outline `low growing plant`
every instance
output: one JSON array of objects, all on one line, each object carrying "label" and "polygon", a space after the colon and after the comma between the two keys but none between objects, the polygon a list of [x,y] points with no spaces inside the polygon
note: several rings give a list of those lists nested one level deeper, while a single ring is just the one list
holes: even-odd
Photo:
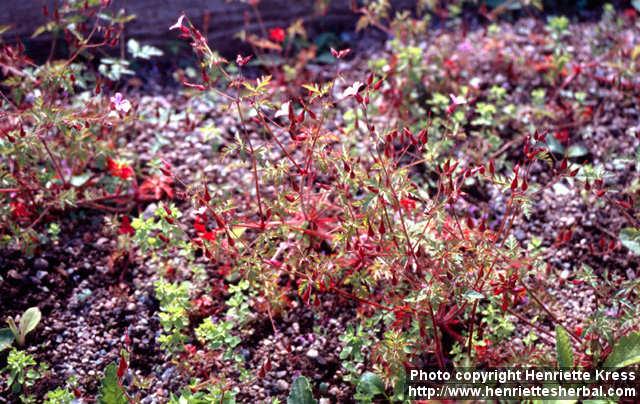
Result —
[{"label": "low growing plant", "polygon": [[24,312],[20,317],[18,324],[17,325],[15,320],[9,317],[7,321],[9,328],[0,329],[0,352],[10,347],[14,340],[19,347],[25,346],[25,341],[27,334],[34,330],[41,320],[41,313],[38,307],[31,307]]}]

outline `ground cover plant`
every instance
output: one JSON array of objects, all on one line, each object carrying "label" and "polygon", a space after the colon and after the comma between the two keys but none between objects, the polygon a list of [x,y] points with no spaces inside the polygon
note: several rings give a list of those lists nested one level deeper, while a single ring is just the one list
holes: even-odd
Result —
[{"label": "ground cover plant", "polygon": [[[387,1],[371,1],[354,10],[358,41],[329,33],[311,37],[302,19],[288,26],[264,26],[255,0],[249,3],[248,29],[237,34],[250,48],[229,58],[216,51],[189,15],[181,14],[167,31],[182,43],[177,64],[167,70],[175,84],[160,87],[143,73],[157,67],[164,50],[122,35],[132,17],[104,2],[68,2],[42,13],[50,19],[34,35],[50,33],[56,38],[47,61],[34,62],[21,42],[9,42],[6,30],[0,38],[1,97],[0,154],[1,301],[7,328],[0,330],[2,396],[9,402],[69,403],[76,399],[106,403],[149,402],[191,403],[264,401],[269,402],[405,402],[407,366],[450,368],[511,366],[618,367],[637,365],[639,356],[640,157],[639,75],[640,29],[636,7],[603,5],[598,20],[582,22],[540,12],[537,2],[511,2],[538,17],[509,20],[509,7],[474,8],[477,28],[469,30],[465,2],[417,2],[408,10],[394,10]],[[384,33],[384,41],[374,42],[372,32]]]}]

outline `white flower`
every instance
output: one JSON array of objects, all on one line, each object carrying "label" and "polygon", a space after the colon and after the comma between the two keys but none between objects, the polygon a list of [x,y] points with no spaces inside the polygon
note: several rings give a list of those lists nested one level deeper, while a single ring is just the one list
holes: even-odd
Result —
[{"label": "white flower", "polygon": [[131,104],[128,100],[124,99],[123,95],[119,92],[118,91],[115,95],[110,98],[111,105],[112,109],[114,109],[119,112],[121,112],[125,114],[129,112],[131,108]]},{"label": "white flower", "polygon": [[182,28],[183,24],[183,19],[184,21],[185,16],[183,13],[179,18],[176,23],[169,28],[169,30],[180,29]]},{"label": "white flower", "polygon": [[355,96],[358,92],[363,84],[361,82],[355,81],[352,86],[348,87],[343,93],[343,97]]},{"label": "white flower", "polygon": [[450,97],[454,105],[462,105],[467,103],[467,101],[464,97],[460,96],[455,96],[454,94],[450,94]]}]

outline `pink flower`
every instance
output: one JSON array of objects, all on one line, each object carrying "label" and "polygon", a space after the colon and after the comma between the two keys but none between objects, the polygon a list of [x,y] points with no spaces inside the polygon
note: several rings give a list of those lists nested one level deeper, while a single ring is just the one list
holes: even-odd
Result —
[{"label": "pink flower", "polygon": [[280,43],[284,42],[286,34],[285,35],[285,30],[281,27],[277,27],[270,30],[269,31],[269,39],[275,42]]},{"label": "pink flower", "polygon": [[236,58],[236,61],[237,65],[241,67],[244,66],[251,60],[252,56],[253,55],[249,55],[245,57],[244,57],[240,54],[238,54]]},{"label": "pink flower", "polygon": [[123,95],[119,92],[117,92],[114,96],[110,98],[111,106],[112,109],[114,109],[119,112],[126,114],[131,108],[131,103],[123,97]]}]

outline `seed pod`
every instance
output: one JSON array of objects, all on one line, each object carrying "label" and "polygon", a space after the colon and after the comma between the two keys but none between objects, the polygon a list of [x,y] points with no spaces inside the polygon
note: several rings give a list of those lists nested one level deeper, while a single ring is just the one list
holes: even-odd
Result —
[{"label": "seed pod", "polygon": [[428,141],[428,134],[426,128],[420,131],[417,136],[420,141],[422,144],[426,144]]},{"label": "seed pod", "polygon": [[351,171],[351,167],[349,165],[346,161],[343,161],[343,167],[346,172],[350,172]]},{"label": "seed pod", "polygon": [[568,163],[566,158],[562,160],[560,166],[560,170],[563,171],[567,169]]},{"label": "seed pod", "polygon": [[219,228],[224,228],[226,224],[226,223],[222,217],[222,216],[214,212],[213,214],[214,216],[215,221]]},{"label": "seed pod", "polygon": [[518,180],[517,176],[512,180],[511,185],[511,190],[514,191],[517,189],[518,185]]}]

